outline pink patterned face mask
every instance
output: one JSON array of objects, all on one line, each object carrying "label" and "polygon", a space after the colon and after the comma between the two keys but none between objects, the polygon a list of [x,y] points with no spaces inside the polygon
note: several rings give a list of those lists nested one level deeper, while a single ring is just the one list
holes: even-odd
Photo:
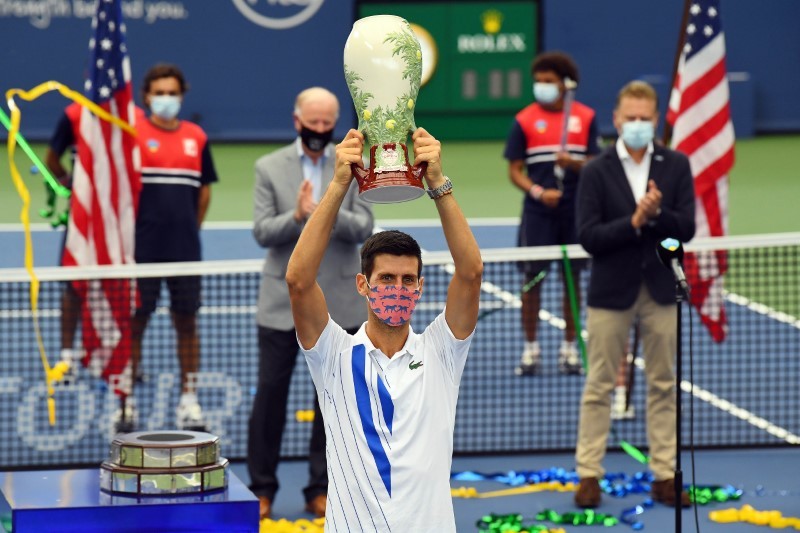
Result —
[{"label": "pink patterned face mask", "polygon": [[417,303],[421,296],[419,289],[410,290],[404,286],[384,285],[371,286],[367,283],[370,290],[367,296],[371,309],[380,320],[388,325],[397,327],[403,325],[409,321]]}]

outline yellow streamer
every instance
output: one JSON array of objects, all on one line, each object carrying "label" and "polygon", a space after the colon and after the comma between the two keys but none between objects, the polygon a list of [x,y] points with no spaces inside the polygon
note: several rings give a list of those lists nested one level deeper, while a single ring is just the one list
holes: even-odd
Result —
[{"label": "yellow streamer", "polygon": [[276,520],[266,519],[261,520],[260,525],[259,533],[323,533],[324,530],[325,518],[318,518],[313,520],[303,519],[292,521],[285,519]]},{"label": "yellow streamer", "polygon": [[315,417],[315,410],[299,410],[295,412],[297,422],[313,422]]},{"label": "yellow streamer", "polygon": [[39,281],[33,269],[33,250],[30,226],[30,194],[22,179],[14,160],[17,137],[20,127],[21,115],[13,96],[19,96],[22,100],[31,101],[50,91],[57,90],[65,97],[85,107],[101,119],[116,125],[132,135],[136,135],[135,129],[128,123],[110,114],[81,94],[56,81],[48,81],[37,86],[30,90],[12,89],[6,91],[6,98],[10,112],[11,123],[7,143],[7,149],[11,176],[23,204],[20,216],[24,231],[25,244],[24,265],[31,279],[30,290],[30,302],[35,334],[44,371],[47,391],[48,418],[51,426],[55,425],[56,419],[54,392],[54,383],[62,379],[64,374],[68,369],[68,363],[60,362],[51,367],[47,358],[38,321],[38,305]]},{"label": "yellow streamer", "polygon": [[800,531],[800,518],[794,517],[784,517],[780,511],[772,510],[759,511],[748,505],[744,505],[740,509],[732,508],[710,512],[709,517],[712,521],[720,523],[732,523],[741,522],[778,529],[793,528]]},{"label": "yellow streamer", "polygon": [[[274,520],[268,519],[261,520],[260,524],[259,533],[324,533],[325,518],[318,518],[313,520],[303,519],[292,521],[285,519]],[[567,533],[563,528],[557,528],[555,529],[549,529],[547,533]]]},{"label": "yellow streamer", "polygon": [[573,492],[577,490],[577,485],[571,482],[566,484],[556,481],[533,484],[507,489],[483,492],[478,492],[476,488],[472,487],[459,487],[451,488],[451,496],[459,498],[474,498],[479,499],[509,496],[539,492],[549,491],[560,492]]}]

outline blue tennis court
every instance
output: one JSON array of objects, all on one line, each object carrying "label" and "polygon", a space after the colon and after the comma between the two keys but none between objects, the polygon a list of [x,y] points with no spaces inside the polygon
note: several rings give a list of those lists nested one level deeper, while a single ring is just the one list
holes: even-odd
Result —
[{"label": "blue tennis court", "polygon": [[[723,451],[703,450],[698,456],[698,485],[732,485],[746,491],[742,501],[701,508],[701,520],[708,525],[707,510],[747,503],[759,509],[778,509],[788,516],[798,516],[799,482],[787,473],[786,465],[796,463],[796,448],[737,451],[742,446],[773,447],[799,443],[800,423],[798,390],[800,338],[797,319],[743,295],[728,293],[726,305],[731,333],[725,343],[714,344],[696,318],[684,313],[684,391],[694,384],[694,441],[697,446],[735,448]],[[559,277],[555,265],[544,282],[539,337],[543,347],[544,367],[540,376],[521,378],[512,373],[522,348],[518,293],[522,281],[513,261],[487,261],[482,308],[491,311],[480,321],[462,383],[454,440],[457,455],[452,469],[497,472],[535,470],[557,467],[571,470],[583,378],[558,374],[555,355],[564,328]],[[204,281],[204,302],[200,317],[202,355],[201,399],[214,432],[223,436],[226,456],[235,459],[245,456],[246,422],[254,389],[257,347],[254,318],[258,268],[243,276],[217,276]],[[114,399],[97,381],[83,377],[59,390],[61,404],[71,418],[70,432],[50,431],[36,405],[43,391],[33,349],[22,354],[3,347],[0,356],[6,377],[0,379],[4,395],[10,443],[2,463],[52,464],[54,457],[61,463],[91,463],[107,444],[108,418]],[[145,429],[169,428],[178,371],[174,356],[168,355],[172,332],[168,314],[164,308],[154,316],[145,337],[144,366],[148,379],[136,389]],[[469,531],[483,514],[518,512],[530,517],[546,508],[561,512],[574,511],[569,493],[539,493],[493,499],[455,500],[460,531]],[[246,224],[212,226],[203,231],[204,256],[208,260],[262,259],[264,252],[255,243]],[[304,455],[310,427],[291,414],[310,408],[313,391],[303,360],[299,360],[293,378],[283,454],[292,458]],[[419,330],[443,307],[449,266],[433,262],[422,272],[430,281],[414,321]],[[303,461],[284,463],[280,474],[285,485],[275,510],[279,516],[300,517],[302,508],[299,489],[305,478]],[[493,249],[514,247],[516,227],[511,220],[472,224],[479,243],[489,259]],[[614,423],[618,436],[644,448],[644,377],[639,369],[632,399],[638,417]],[[45,291],[40,302],[47,347],[52,359],[58,351],[58,291]],[[380,226],[411,232],[428,252],[446,249],[440,226],[391,222]],[[56,264],[61,232],[35,231],[36,264],[43,267]],[[22,239],[18,232],[0,232],[0,246],[15,252],[3,254],[4,267],[22,266]],[[657,506],[639,517],[650,531],[669,531],[671,511]],[[622,453],[609,454],[607,471],[632,474],[646,468]],[[617,515],[645,499],[643,494],[607,499],[600,511]],[[10,330],[23,337],[32,335],[29,314],[17,311],[3,317]],[[694,380],[689,377],[688,325],[693,326]],[[475,486],[480,492],[505,488],[498,483],[485,481],[453,484]],[[684,444],[689,443],[688,393],[684,397]],[[727,525],[729,531],[749,531],[756,526]],[[685,481],[691,481],[686,457],[683,466]]]}]

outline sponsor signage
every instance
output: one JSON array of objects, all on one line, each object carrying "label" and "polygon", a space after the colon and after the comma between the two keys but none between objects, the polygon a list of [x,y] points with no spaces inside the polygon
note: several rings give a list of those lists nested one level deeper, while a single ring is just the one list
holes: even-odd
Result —
[{"label": "sponsor signage", "polygon": [[381,14],[395,14],[408,20],[420,43],[423,55],[423,81],[415,113],[416,122],[436,132],[441,138],[505,138],[512,118],[517,111],[532,101],[530,64],[538,49],[538,3],[534,0],[521,1],[479,2],[453,2],[365,3],[360,6],[359,17]]}]

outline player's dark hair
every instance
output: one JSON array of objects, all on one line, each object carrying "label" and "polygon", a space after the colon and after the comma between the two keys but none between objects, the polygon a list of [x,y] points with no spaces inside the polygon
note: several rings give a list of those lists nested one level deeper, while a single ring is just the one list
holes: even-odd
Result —
[{"label": "player's dark hair", "polygon": [[420,276],[422,268],[421,250],[418,243],[409,235],[403,232],[395,230],[388,230],[371,235],[363,244],[361,248],[361,272],[369,279],[372,273],[374,266],[375,256],[382,254],[386,254],[398,256],[412,256],[417,258],[418,262],[418,276]]},{"label": "player's dark hair", "polygon": [[532,63],[531,70],[532,73],[550,71],[556,73],[562,81],[566,78],[569,78],[578,84],[579,76],[578,68],[572,57],[564,52],[559,51],[543,52],[535,57]]},{"label": "player's dark hair", "polygon": [[149,92],[151,83],[156,80],[173,77],[179,82],[181,94],[184,94],[190,89],[180,68],[173,64],[159,63],[150,68],[146,73],[142,82],[141,91],[142,101],[144,102],[146,96]]}]

